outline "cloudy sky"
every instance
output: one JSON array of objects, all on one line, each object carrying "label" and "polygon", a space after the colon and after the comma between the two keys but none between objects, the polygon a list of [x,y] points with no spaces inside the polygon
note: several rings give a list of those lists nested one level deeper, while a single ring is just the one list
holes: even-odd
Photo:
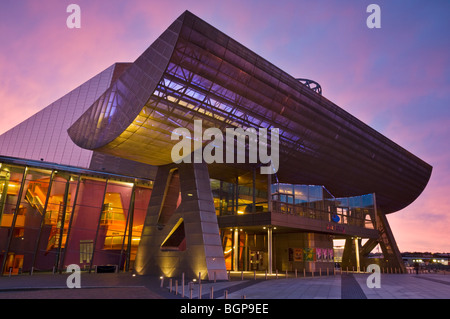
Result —
[{"label": "cloudy sky", "polygon": [[[433,166],[433,175],[423,194],[408,208],[387,216],[401,251],[413,251],[450,252],[450,35],[450,1],[374,0],[306,0],[236,0],[208,1],[98,0],[0,0],[0,134],[13,127],[103,70],[115,62],[133,62],[184,10],[189,10],[295,77],[311,78],[320,83],[327,98]],[[81,29],[70,29],[66,27],[67,5],[77,3],[81,9]],[[366,7],[373,2],[381,7],[381,29],[368,29]]]}]

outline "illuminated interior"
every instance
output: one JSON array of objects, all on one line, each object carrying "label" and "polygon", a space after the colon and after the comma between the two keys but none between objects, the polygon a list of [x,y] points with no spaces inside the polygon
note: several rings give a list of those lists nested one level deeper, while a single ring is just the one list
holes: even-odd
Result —
[{"label": "illuminated interior", "polygon": [[118,265],[123,269],[132,269],[140,239],[152,189],[152,181],[129,179],[116,180],[103,176],[87,176],[70,172],[71,168],[48,170],[3,164],[0,171],[0,258],[3,264],[3,273],[19,274],[32,268],[36,271],[49,271],[53,269],[64,268],[69,264],[76,263],[84,269],[91,269],[96,265]]}]

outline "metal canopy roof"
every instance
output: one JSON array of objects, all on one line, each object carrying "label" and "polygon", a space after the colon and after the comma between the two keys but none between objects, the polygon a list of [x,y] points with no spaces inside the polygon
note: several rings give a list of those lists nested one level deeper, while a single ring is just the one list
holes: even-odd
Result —
[{"label": "metal canopy roof", "polygon": [[[279,181],[288,183],[325,185],[335,196],[342,197],[376,193],[378,206],[387,213],[402,209],[415,200],[424,189],[431,175],[432,167],[348,113],[324,97],[191,13],[186,11],[149,47],[71,127],[68,132],[74,142],[81,147],[106,153],[153,165],[163,165],[172,163],[171,150],[176,141],[171,140],[172,130],[182,126],[193,132],[194,120],[203,119],[203,128],[214,127],[224,130],[229,127],[280,128],[280,166],[277,176]],[[210,164],[211,177],[237,173],[240,169],[250,169],[252,165]]]}]

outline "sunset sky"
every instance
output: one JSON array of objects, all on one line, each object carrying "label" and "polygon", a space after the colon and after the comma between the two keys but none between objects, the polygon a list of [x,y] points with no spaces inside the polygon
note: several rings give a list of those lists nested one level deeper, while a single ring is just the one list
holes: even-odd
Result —
[{"label": "sunset sky", "polygon": [[[433,174],[427,187],[420,197],[407,208],[388,217],[400,251],[450,252],[450,1],[358,0],[291,0],[236,0],[208,1],[98,0],[0,0],[0,134],[21,122],[116,62],[133,62],[185,9],[192,12],[293,76],[312,79],[320,83],[325,97],[433,166]],[[73,2],[81,7],[81,29],[70,29],[66,26],[67,6]],[[381,7],[381,29],[368,29],[366,7],[373,2]]]}]

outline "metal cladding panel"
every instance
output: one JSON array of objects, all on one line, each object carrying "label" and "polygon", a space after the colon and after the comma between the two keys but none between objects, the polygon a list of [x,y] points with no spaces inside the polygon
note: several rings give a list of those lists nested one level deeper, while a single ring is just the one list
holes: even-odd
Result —
[{"label": "metal cladding panel", "polygon": [[26,120],[0,136],[0,155],[36,160],[42,160],[59,164],[88,168],[92,157],[92,151],[81,148],[71,141],[67,133],[67,129],[79,118],[110,85],[117,64],[115,64],[105,70]]},{"label": "metal cladding panel", "polygon": [[[172,25],[115,83],[69,130],[70,135],[78,146],[153,165],[165,165],[171,163],[171,150],[176,141],[171,140],[172,131],[179,127],[188,128],[192,133],[194,120],[203,120],[203,129],[211,127],[219,128],[224,132],[225,128],[280,128],[280,167],[277,173],[278,180],[286,183],[323,185],[337,197],[353,196],[376,192],[378,205],[386,212],[393,212],[404,208],[416,199],[426,186],[431,175],[432,167],[371,128],[330,101],[261,57],[189,12],[184,12]],[[237,166],[230,164],[210,164],[211,177],[235,170]],[[114,116],[108,115],[114,107]],[[247,170],[255,167],[247,164]]]}]

